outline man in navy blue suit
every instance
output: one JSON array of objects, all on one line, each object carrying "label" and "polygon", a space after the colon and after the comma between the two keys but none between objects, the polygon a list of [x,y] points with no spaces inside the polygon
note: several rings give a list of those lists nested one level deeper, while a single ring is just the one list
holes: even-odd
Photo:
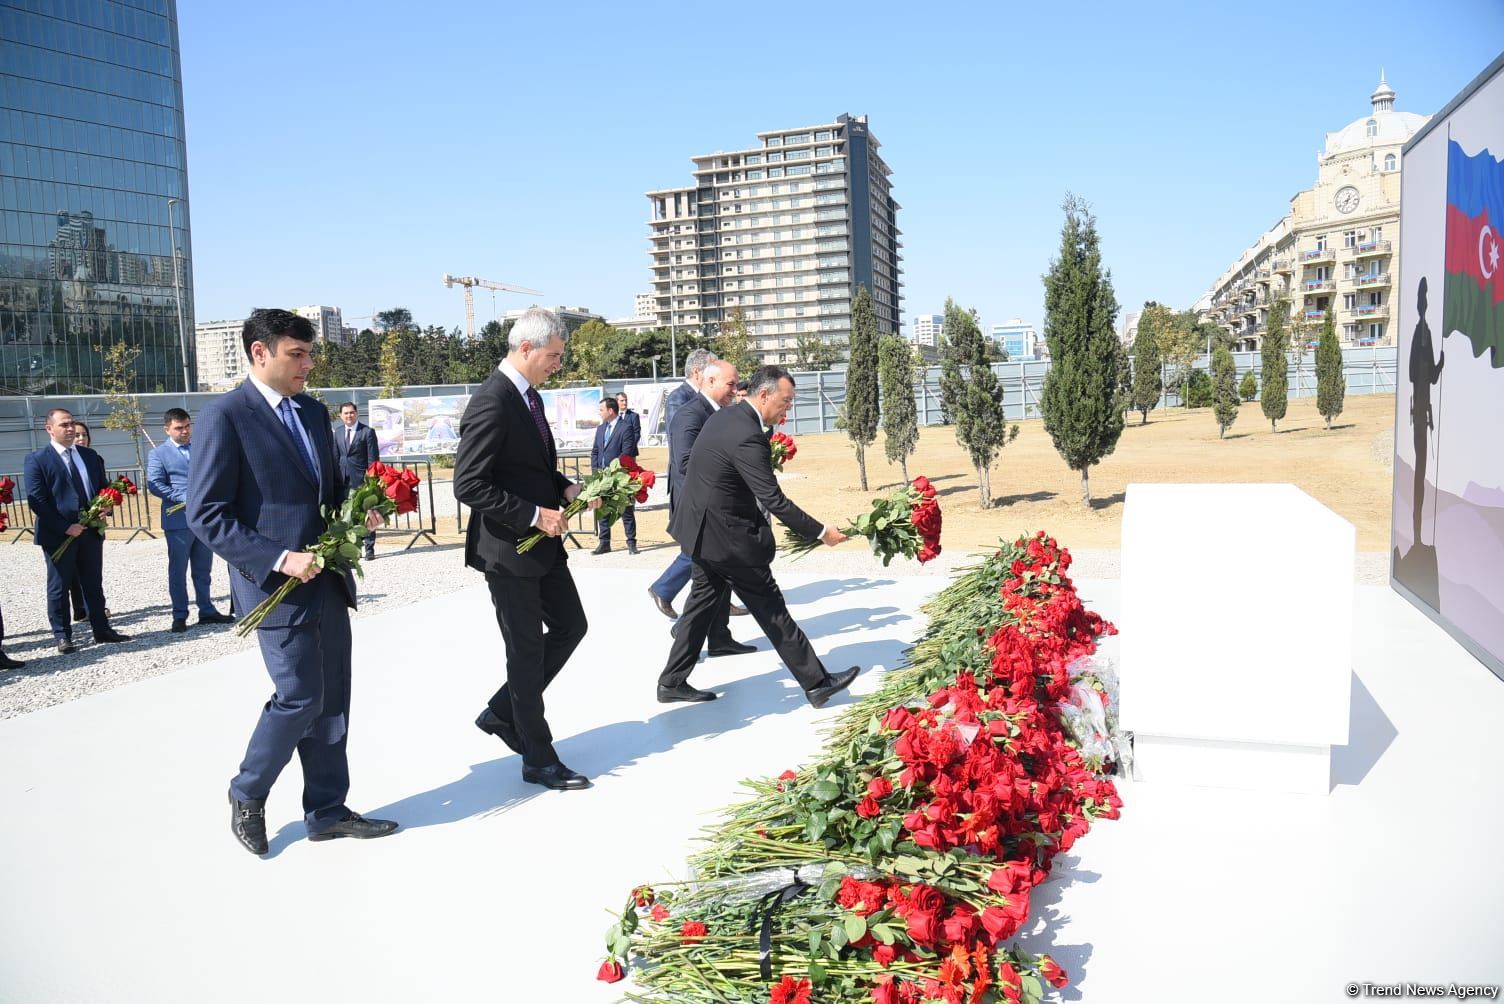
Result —
[{"label": "man in navy blue suit", "polygon": [[[675,453],[673,422],[680,409],[701,396],[706,367],[717,361],[717,357],[707,349],[696,349],[687,356],[685,362],[686,381],[667,395],[664,405],[664,426],[667,431],[670,465],[667,473],[670,508],[671,514],[675,503],[675,480],[679,475],[673,460]],[[688,556],[678,555],[665,571],[649,588],[649,594],[656,608],[665,616],[677,620],[678,614],[672,605],[674,599],[690,581],[693,567]]]},{"label": "man in navy blue suit", "polygon": [[[24,476],[28,501],[35,518],[34,540],[43,551],[47,569],[48,617],[60,654],[73,653],[70,589],[75,580],[82,586],[87,612],[96,642],[125,642],[129,637],[111,629],[105,609],[102,582],[103,533],[83,527],[78,518],[108,481],[103,460],[94,450],[74,446],[75,431],[72,414],[65,409],[55,408],[47,413],[46,428],[51,442],[25,457]],[[50,555],[70,536],[74,541],[55,562]]]},{"label": "man in navy blue suit", "polygon": [[[358,421],[358,408],[353,402],[347,401],[339,406],[340,423],[335,429],[336,454],[340,462],[341,492],[345,497],[364,480],[366,470],[380,459],[379,447],[373,428]],[[374,532],[367,535],[364,541],[364,556],[368,561],[375,558],[374,548],[375,538]]]},{"label": "man in navy blue suit", "polygon": [[[263,708],[237,775],[230,782],[231,830],[251,853],[266,854],[265,801],[275,781],[296,750],[303,768],[305,824],[311,840],[382,837],[397,829],[397,822],[364,818],[344,805],[349,785],[347,742],[351,671],[351,639],[348,610],[356,605],[356,587],[350,574],[324,574],[307,548],[327,526],[319,508],[343,502],[327,408],[302,391],[314,363],[312,323],[284,309],[256,309],[246,321],[242,337],[251,375],[240,387],[212,401],[200,414],[197,455],[190,468],[187,513],[189,529],[229,563],[237,608],[249,612],[291,576],[301,582],[261,624],[257,637],[275,692]],[[373,530],[383,520],[372,512],[366,525]]]},{"label": "man in navy blue suit", "polygon": [[187,630],[188,598],[187,582],[190,567],[200,624],[224,624],[233,622],[234,618],[219,613],[213,605],[211,590],[212,551],[189,530],[185,510],[170,511],[175,506],[186,504],[191,446],[192,420],[186,409],[172,408],[163,413],[165,439],[147,455],[147,489],[162,500],[162,527],[168,543],[168,586],[172,612],[171,633],[182,633]]},{"label": "man in navy blue suit", "polygon": [[[596,430],[591,456],[591,471],[595,472],[608,467],[612,461],[624,456],[637,457],[639,449],[639,436],[634,425],[619,414],[619,401],[614,398],[604,398],[599,405],[600,423]],[[621,520],[625,532],[628,554],[637,554],[635,512],[630,504],[622,515]],[[598,555],[611,551],[611,524],[597,515],[598,546],[591,552]]]}]

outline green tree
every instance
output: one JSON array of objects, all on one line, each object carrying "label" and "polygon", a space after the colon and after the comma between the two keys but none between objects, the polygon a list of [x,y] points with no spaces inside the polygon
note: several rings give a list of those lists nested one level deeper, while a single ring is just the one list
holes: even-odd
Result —
[{"label": "green tree", "polygon": [[1335,332],[1333,310],[1327,309],[1316,351],[1317,405],[1318,411],[1324,418],[1327,429],[1331,429],[1333,419],[1343,411],[1345,392],[1342,351]]},{"label": "green tree", "polygon": [[1157,332],[1159,349],[1162,360],[1169,369],[1169,383],[1179,385],[1182,406],[1189,407],[1189,383],[1195,360],[1206,349],[1206,340],[1196,326],[1194,318],[1186,313],[1176,314],[1171,313],[1169,322]]},{"label": "green tree", "polygon": [[614,364],[620,351],[618,341],[620,334],[614,327],[600,319],[591,319],[576,330],[566,343],[566,359],[560,371],[566,380],[596,384],[608,377],[617,375]]},{"label": "green tree", "polygon": [[887,334],[880,339],[878,347],[880,374],[882,425],[885,442],[885,455],[890,464],[896,461],[900,464],[904,482],[908,484],[907,459],[916,449],[919,436],[914,392],[915,372],[913,348],[901,337],[895,334]]},{"label": "green tree", "polygon": [[798,335],[796,342],[796,359],[794,365],[796,369],[806,371],[828,370],[840,359],[843,346],[839,342],[825,340],[816,333]]},{"label": "green tree", "polygon": [[1258,396],[1258,388],[1254,371],[1250,369],[1245,372],[1238,385],[1238,393],[1242,402],[1249,402],[1256,400]]},{"label": "green tree", "polygon": [[[718,357],[733,364],[742,372],[748,372],[758,365],[758,357],[753,350],[743,307],[739,305],[732,308],[728,317],[719,326],[711,347]],[[683,351],[682,340],[679,348]]]},{"label": "green tree", "polygon": [[868,490],[865,462],[865,449],[875,441],[880,416],[878,377],[878,340],[876,319],[869,292],[864,286],[859,286],[852,304],[852,328],[845,384],[844,425],[858,460],[860,487],[864,492]]},{"label": "green tree", "polygon": [[1139,319],[1132,348],[1133,358],[1133,381],[1129,406],[1141,413],[1141,425],[1146,424],[1148,413],[1157,406],[1163,392],[1163,377],[1159,341],[1160,334],[1174,319],[1169,309],[1151,301],[1146,303]]},{"label": "green tree", "polygon": [[1115,328],[1117,305],[1109,271],[1103,267],[1096,222],[1087,203],[1072,194],[1066,196],[1059,254],[1045,276],[1045,335],[1052,361],[1041,396],[1045,429],[1070,468],[1080,473],[1083,504],[1091,504],[1089,469],[1114,450],[1125,423],[1117,391],[1117,339]]},{"label": "green tree", "polygon": [[1206,370],[1193,368],[1185,384],[1186,408],[1197,409],[1212,406],[1214,398],[1213,380]]},{"label": "green tree", "polygon": [[967,452],[977,474],[980,504],[984,509],[992,506],[990,482],[991,466],[1002,449],[1020,433],[1018,425],[1008,425],[1004,408],[1003,389],[990,364],[987,344],[979,328],[975,311],[961,308],[949,297],[945,305],[941,384],[942,412],[953,422],[957,441]]},{"label": "green tree", "polygon": [[1226,431],[1235,421],[1239,412],[1240,405],[1236,373],[1236,365],[1228,346],[1217,344],[1212,357],[1213,406],[1215,418],[1219,427],[1219,439],[1224,437]]},{"label": "green tree", "polygon": [[388,327],[381,337],[379,376],[385,398],[397,398],[401,396],[402,378],[398,346],[405,329],[394,327]]},{"label": "green tree", "polygon": [[401,329],[414,328],[413,314],[405,307],[395,307],[379,312],[374,319],[376,329],[381,332],[385,332],[394,328]]},{"label": "green tree", "polygon": [[102,422],[106,429],[130,433],[137,459],[137,467],[144,472],[145,466],[141,440],[145,415],[142,403],[130,390],[136,376],[135,363],[142,350],[123,341],[117,341],[106,347],[95,347],[101,353],[104,365],[102,375],[106,401],[111,409]]},{"label": "green tree", "polygon": [[1289,300],[1281,299],[1271,309],[1267,330],[1261,345],[1261,364],[1262,386],[1260,392],[1260,403],[1263,414],[1271,423],[1271,429],[1277,431],[1277,422],[1286,416],[1288,404],[1288,367],[1287,350],[1289,346],[1289,337],[1286,327],[1289,309]]}]

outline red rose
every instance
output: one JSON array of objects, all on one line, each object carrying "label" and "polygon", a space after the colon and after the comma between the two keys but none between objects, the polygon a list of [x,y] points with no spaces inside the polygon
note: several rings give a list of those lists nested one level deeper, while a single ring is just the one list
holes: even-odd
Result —
[{"label": "red rose", "polygon": [[921,564],[930,561],[941,553],[941,546],[937,543],[933,544],[925,543],[920,548],[917,555],[917,559]]},{"label": "red rose", "polygon": [[707,933],[707,928],[704,923],[696,921],[688,921],[681,927],[681,939],[684,944],[689,945],[700,943]]},{"label": "red rose", "polygon": [[938,914],[930,912],[916,912],[910,913],[906,920],[910,937],[916,944],[933,945],[937,939],[939,932],[939,919]]},{"label": "red rose", "polygon": [[0,533],[6,530],[8,526],[8,514],[2,509],[0,509]]},{"label": "red rose", "polygon": [[926,503],[911,511],[910,522],[921,536],[927,538],[939,538],[942,526],[942,514],[938,506],[933,503]]},{"label": "red rose", "polygon": [[883,729],[891,731],[906,731],[914,725],[914,719],[912,713],[906,708],[892,708],[884,714],[881,725]]},{"label": "red rose", "polygon": [[652,471],[644,468],[638,470],[635,475],[637,482],[644,488],[650,489],[656,484],[656,474]]},{"label": "red rose", "polygon": [[636,458],[630,455],[622,455],[619,459],[620,466],[629,472],[634,472],[640,470]]},{"label": "red rose", "polygon": [[389,468],[378,460],[374,462],[367,468],[365,473],[367,477],[375,476],[376,477],[382,477],[385,471],[390,470]]},{"label": "red rose", "polygon": [[996,907],[987,907],[982,913],[980,918],[982,925],[994,944],[1010,937],[1016,932],[1020,924],[1001,909]]},{"label": "red rose", "polygon": [[99,492],[99,496],[110,503],[113,506],[120,506],[123,502],[123,497],[121,492],[112,487],[105,487]]},{"label": "red rose", "polygon": [[873,952],[873,959],[884,968],[888,968],[895,959],[897,955],[897,948],[892,945],[878,945]]},{"label": "red rose", "polygon": [[641,488],[634,497],[637,504],[645,504],[648,500],[649,495],[646,488]]},{"label": "red rose", "polygon": [[1022,889],[1028,889],[1031,884],[1032,864],[1025,860],[1013,860],[991,873],[987,883],[989,888],[1001,894],[1010,896]]},{"label": "red rose", "polygon": [[[901,1004],[901,999],[891,976],[881,976],[872,989],[872,1004]],[[888,946],[880,946],[879,951]],[[888,963],[884,962],[885,968]]]},{"label": "red rose", "polygon": [[912,487],[926,499],[934,499],[937,493],[931,482],[925,476],[917,476],[912,483]]},{"label": "red rose", "polygon": [[634,888],[631,895],[638,907],[646,906],[654,902],[655,898],[655,892],[650,886],[640,886]]},{"label": "red rose", "polygon": [[779,775],[778,779],[782,781],[787,781],[796,779],[797,775],[793,770],[786,770]]},{"label": "red rose", "polygon": [[1042,955],[1040,961],[1040,976],[1050,983],[1053,987],[1058,988],[1065,986],[1068,981],[1067,975],[1049,955]]},{"label": "red rose", "polygon": [[412,488],[416,488],[420,483],[420,479],[415,470],[408,468],[402,471],[400,475],[401,480]]},{"label": "red rose", "polygon": [[385,493],[396,505],[396,513],[400,515],[417,510],[417,499],[412,488],[404,481],[397,479],[387,483],[385,487]]},{"label": "red rose", "polygon": [[880,815],[882,810],[880,803],[871,797],[867,797],[858,802],[855,808],[856,815],[869,819],[874,818]]},{"label": "red rose", "polygon": [[670,912],[662,903],[655,903],[649,915],[653,921],[661,923],[670,916]]},{"label": "red rose", "polygon": [[868,795],[872,798],[877,799],[885,798],[892,793],[892,784],[884,777],[877,777],[870,781],[867,788]]},{"label": "red rose", "polygon": [[624,978],[624,972],[620,964],[614,959],[609,959],[601,964],[596,977],[599,981],[610,983],[618,982]]}]

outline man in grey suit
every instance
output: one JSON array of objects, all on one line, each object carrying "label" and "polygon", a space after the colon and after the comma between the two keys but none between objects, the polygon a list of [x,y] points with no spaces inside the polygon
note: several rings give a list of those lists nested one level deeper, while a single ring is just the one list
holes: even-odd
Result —
[{"label": "man in grey suit", "polygon": [[233,622],[233,618],[218,612],[212,602],[211,587],[212,551],[189,530],[184,507],[171,512],[175,506],[185,506],[190,465],[192,422],[187,410],[172,407],[163,414],[165,439],[150,452],[147,463],[147,488],[162,501],[162,527],[168,543],[168,587],[172,610],[171,633],[184,633],[187,629],[188,603],[187,579],[190,567],[200,624],[223,624]]},{"label": "man in grey suit", "polygon": [[[232,834],[253,854],[266,855],[265,799],[295,751],[303,768],[305,825],[311,840],[382,837],[397,829],[397,822],[364,818],[344,805],[349,786],[347,745],[351,668],[351,638],[348,610],[356,605],[356,587],[350,574],[324,574],[307,549],[327,527],[320,508],[342,503],[329,416],[322,403],[302,392],[312,366],[313,325],[306,319],[282,309],[256,309],[246,321],[241,339],[252,366],[243,385],[215,399],[200,413],[198,455],[190,467],[187,513],[189,529],[229,563],[237,608],[250,611],[291,577],[301,582],[258,627],[258,641],[275,692],[263,708],[229,792]],[[383,519],[373,511],[365,524],[373,530]]]},{"label": "man in grey suit", "polygon": [[[358,421],[358,407],[352,402],[347,401],[339,405],[340,425],[335,428],[335,444],[340,466],[341,492],[345,497],[363,481],[367,469],[380,458],[378,445],[374,430],[367,425]],[[375,535],[373,531],[364,539],[364,557],[368,560],[374,559]]]}]

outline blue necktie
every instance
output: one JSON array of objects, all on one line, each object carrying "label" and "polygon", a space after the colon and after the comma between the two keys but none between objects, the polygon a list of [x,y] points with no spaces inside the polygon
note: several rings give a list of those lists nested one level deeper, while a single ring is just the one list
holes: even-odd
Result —
[{"label": "blue necktie", "polygon": [[278,410],[283,422],[291,436],[299,454],[303,460],[309,472],[317,482],[319,477],[317,468],[304,440],[290,398],[284,397],[279,405]]},{"label": "blue necktie", "polygon": [[89,495],[77,463],[72,449],[68,449],[63,452],[64,459],[70,475],[71,480],[79,499],[80,510],[87,508],[92,500]]}]

